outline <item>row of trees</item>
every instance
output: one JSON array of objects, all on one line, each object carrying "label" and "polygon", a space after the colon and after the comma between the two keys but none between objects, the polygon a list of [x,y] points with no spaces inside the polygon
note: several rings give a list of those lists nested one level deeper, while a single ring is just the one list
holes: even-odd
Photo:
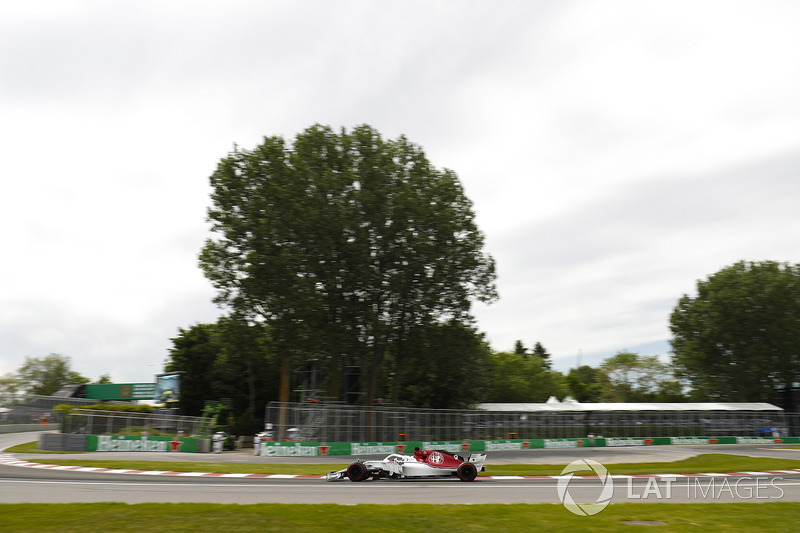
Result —
[{"label": "row of trees", "polygon": [[[16,373],[7,373],[0,377],[0,393],[11,396],[24,393],[48,396],[53,394],[66,385],[91,383],[90,379],[73,370],[71,366],[71,358],[60,354],[53,353],[43,357],[26,357],[25,361]],[[110,383],[111,379],[109,374],[103,374],[95,383]]]},{"label": "row of trees", "polygon": [[[406,348],[402,368],[393,350],[384,359],[371,403],[367,398],[369,370],[355,365],[340,369],[341,375],[332,375],[328,370],[337,366],[324,358],[308,359],[292,367],[288,378],[290,392],[283,401],[303,401],[307,399],[333,399],[369,405],[392,403],[437,408],[454,408],[465,407],[483,400],[489,387],[487,376],[491,371],[492,354],[488,345],[474,327],[453,320],[415,328]],[[181,386],[181,406],[186,414],[200,414],[207,399],[231,398],[234,409],[241,419],[261,424],[266,403],[279,399],[282,382],[283,357],[268,325],[261,323],[252,324],[226,317],[214,324],[197,324],[187,329],[181,329],[174,339],[165,367],[166,371],[182,371]]]},{"label": "row of trees", "polygon": [[[549,353],[538,342],[528,351],[519,340],[513,352],[493,352],[477,330],[454,321],[418,329],[410,340],[406,372],[397,373],[393,358],[388,356],[378,381],[377,394],[372,404],[367,403],[363,380],[359,383],[359,369],[337,377],[328,375],[324,370],[330,366],[324,361],[310,361],[290,372],[291,401],[331,399],[331,386],[338,381],[354,388],[333,399],[368,405],[390,404],[440,409],[467,408],[483,402],[545,402],[551,395],[561,399],[569,395],[581,402],[602,402],[687,401],[684,384],[674,377],[672,367],[657,357],[621,351],[595,367],[584,365],[565,374],[551,368]],[[249,429],[262,423],[264,406],[279,397],[281,357],[270,341],[269,328],[264,325],[233,324],[229,318],[214,324],[198,324],[180,331],[173,344],[166,366],[166,371],[183,371],[181,406],[187,414],[200,414],[207,399],[230,397],[239,421]]]},{"label": "row of trees", "polygon": [[[390,403],[381,396],[396,389],[401,391],[395,404],[432,408],[466,408],[482,402],[544,402],[551,396],[562,398],[569,395],[581,401],[677,401],[683,399],[679,392],[674,395],[671,387],[679,388],[676,382],[662,382],[670,369],[655,358],[629,353],[619,353],[596,368],[583,366],[565,375],[550,368],[549,355],[539,342],[529,351],[518,341],[513,352],[493,352],[474,328],[451,322],[419,331],[409,349],[412,355],[406,373],[399,377],[389,364],[380,380],[383,385],[377,390],[382,403]],[[180,331],[173,340],[165,370],[183,372],[180,405],[185,414],[200,415],[208,399],[231,398],[238,432],[249,432],[261,426],[265,405],[277,398],[280,380],[280,357],[273,348],[265,325],[250,326],[224,317],[214,324],[198,324]],[[28,357],[18,372],[0,377],[0,394],[11,396],[21,393],[50,395],[66,385],[87,383],[91,380],[71,369],[71,359],[57,353],[40,358]],[[324,372],[325,365],[314,362],[291,373],[293,402],[326,395],[332,381]],[[363,402],[364,397],[355,383],[351,401]],[[93,383],[111,383],[106,373]]]}]

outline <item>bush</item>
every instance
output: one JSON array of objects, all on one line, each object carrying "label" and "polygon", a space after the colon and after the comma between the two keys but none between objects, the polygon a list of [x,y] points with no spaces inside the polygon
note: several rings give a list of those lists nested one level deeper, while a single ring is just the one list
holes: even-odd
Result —
[{"label": "bush", "polygon": [[107,404],[102,403],[96,404],[79,406],[64,404],[59,405],[54,408],[54,411],[61,415],[68,415],[75,409],[83,409],[107,411],[124,412],[149,413],[153,411],[153,407],[149,405],[119,404]]}]

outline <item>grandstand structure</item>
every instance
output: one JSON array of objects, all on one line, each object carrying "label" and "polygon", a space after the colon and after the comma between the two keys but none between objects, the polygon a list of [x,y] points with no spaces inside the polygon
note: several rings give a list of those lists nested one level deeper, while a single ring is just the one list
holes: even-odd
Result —
[{"label": "grandstand structure", "polygon": [[[519,427],[526,434],[545,433],[560,437],[570,433],[569,437],[590,436],[628,437],[709,436],[787,436],[796,434],[795,416],[787,415],[782,408],[769,403],[757,402],[696,402],[662,403],[579,402],[569,397],[560,402],[552,396],[546,403],[484,403],[477,406],[479,410],[496,415],[495,420]],[[583,435],[576,435],[576,428],[581,428]],[[553,430],[542,430],[551,426]]]}]

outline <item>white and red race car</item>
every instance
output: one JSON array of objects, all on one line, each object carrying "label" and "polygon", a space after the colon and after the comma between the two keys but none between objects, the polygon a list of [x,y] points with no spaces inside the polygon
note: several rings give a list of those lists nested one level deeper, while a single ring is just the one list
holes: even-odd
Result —
[{"label": "white and red race car", "polygon": [[394,479],[417,478],[435,478],[456,477],[463,481],[473,481],[477,476],[478,472],[484,471],[485,454],[473,453],[466,459],[456,454],[441,450],[421,450],[416,447],[413,455],[391,454],[382,460],[356,461],[344,469],[328,473],[325,478],[330,481],[342,480],[346,477],[352,481],[357,482],[364,481],[370,478],[375,479],[385,478]]}]

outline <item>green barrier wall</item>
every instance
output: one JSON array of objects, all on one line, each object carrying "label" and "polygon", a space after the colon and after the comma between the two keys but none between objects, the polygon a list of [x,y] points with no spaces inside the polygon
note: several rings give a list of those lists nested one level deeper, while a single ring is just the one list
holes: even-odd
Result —
[{"label": "green barrier wall", "polygon": [[[800,444],[800,437],[773,438],[761,437],[667,437],[645,438],[616,438],[588,437],[580,439],[536,439],[449,441],[365,442],[308,443],[304,442],[262,442],[260,455],[267,457],[296,456],[353,456],[386,455],[393,453],[410,453],[417,447],[424,449],[438,449],[460,454],[494,451],[567,448],[666,445],[758,444]],[[201,450],[200,439],[185,437],[152,437],[108,435],[87,435],[86,451],[109,451],[197,453]]]},{"label": "green barrier wall", "polygon": [[644,446],[655,445],[699,445],[722,444],[791,444],[800,443],[800,437],[773,438],[755,437],[667,437],[645,438],[614,438],[589,437],[581,439],[522,439],[483,441],[415,441],[393,442],[345,442],[323,443],[289,442],[263,442],[260,455],[267,457],[343,455],[353,456],[386,455],[393,453],[412,453],[415,447],[423,449],[438,449],[461,454],[510,450],[594,447]]}]

